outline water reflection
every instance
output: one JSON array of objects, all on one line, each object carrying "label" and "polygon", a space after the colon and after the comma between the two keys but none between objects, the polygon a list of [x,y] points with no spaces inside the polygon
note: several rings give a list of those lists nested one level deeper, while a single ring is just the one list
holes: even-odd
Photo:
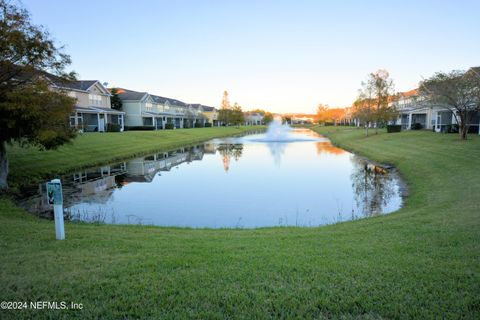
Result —
[{"label": "water reflection", "polygon": [[351,176],[353,189],[355,194],[355,199],[358,209],[362,216],[371,216],[381,214],[390,201],[395,195],[396,188],[399,182],[395,180],[395,175],[389,173],[384,169],[357,158],[353,163],[354,169]]},{"label": "water reflection", "polygon": [[316,142],[317,154],[319,154],[319,155],[323,153],[329,154],[333,154],[338,155],[346,153],[346,151],[340,148],[334,146],[328,141],[327,141]]},{"label": "water reflection", "polygon": [[[122,162],[75,172],[63,177],[65,211],[68,219],[92,222],[165,225],[163,226],[220,227],[303,226],[313,226],[332,223],[395,211],[401,204],[399,180],[395,173],[381,172],[353,154],[332,146],[328,140],[309,131],[295,130],[294,134],[303,135],[309,139],[292,143],[274,142],[261,142],[261,134],[238,138],[215,139],[210,142],[130,159]],[[27,198],[21,199],[21,205],[32,211],[50,217],[52,208],[46,203],[45,184],[39,184]]]},{"label": "water reflection", "polygon": [[228,173],[230,166],[230,162],[232,157],[237,161],[239,160],[242,155],[243,147],[243,145],[238,143],[232,144],[234,143],[221,143],[217,145],[212,144],[213,150],[218,150],[218,151],[222,157],[223,166],[226,173],[227,171]]},{"label": "water reflection", "polygon": [[277,142],[273,142],[268,144],[268,147],[272,158],[274,163],[276,166],[280,166],[282,157],[283,156],[288,145],[287,143]]}]

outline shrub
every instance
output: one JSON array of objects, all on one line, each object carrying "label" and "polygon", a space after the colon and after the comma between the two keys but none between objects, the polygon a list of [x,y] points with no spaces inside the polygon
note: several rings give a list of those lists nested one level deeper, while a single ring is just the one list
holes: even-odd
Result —
[{"label": "shrub", "polygon": [[166,123],[165,125],[165,129],[167,130],[171,130],[175,128],[174,124],[172,123]]},{"label": "shrub", "polygon": [[452,124],[454,125],[446,125],[445,128],[445,132],[448,133],[458,133],[459,131],[459,126],[456,124]]},{"label": "shrub", "polygon": [[122,127],[118,124],[112,123],[107,123],[107,131],[110,132],[120,132],[121,128]]},{"label": "shrub", "polygon": [[125,131],[139,131],[152,130],[156,129],[152,126],[127,126],[123,129],[125,129]]},{"label": "shrub", "polygon": [[201,128],[205,126],[201,123],[199,122],[196,122],[194,126],[196,128]]},{"label": "shrub", "polygon": [[401,132],[401,130],[402,126],[400,125],[387,125],[387,132],[390,133]]},{"label": "shrub", "polygon": [[325,121],[324,126],[334,126],[334,123],[332,122],[326,122]]},{"label": "shrub", "polygon": [[414,123],[411,127],[412,130],[419,130],[423,128],[422,124],[418,123]]},{"label": "shrub", "polygon": [[205,127],[212,127],[212,123],[207,122],[206,124],[205,122]]}]

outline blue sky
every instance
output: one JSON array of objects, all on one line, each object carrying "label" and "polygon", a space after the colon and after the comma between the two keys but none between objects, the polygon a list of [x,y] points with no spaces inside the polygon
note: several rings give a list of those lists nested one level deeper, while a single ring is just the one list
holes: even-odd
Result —
[{"label": "blue sky", "polygon": [[73,60],[72,68],[84,79],[97,79],[110,85],[141,91],[145,91],[190,102],[219,106],[224,89],[229,91],[232,102],[237,101],[246,110],[259,107],[278,112],[314,112],[318,103],[324,103],[334,106],[349,106],[356,97],[358,88],[369,72],[382,68],[389,70],[398,91],[404,91],[414,88],[422,76],[427,77],[439,70],[464,69],[480,64],[480,1],[301,1],[142,1],[108,1],[22,0],[23,5],[31,12],[34,23],[45,25],[58,42],[65,45]]}]

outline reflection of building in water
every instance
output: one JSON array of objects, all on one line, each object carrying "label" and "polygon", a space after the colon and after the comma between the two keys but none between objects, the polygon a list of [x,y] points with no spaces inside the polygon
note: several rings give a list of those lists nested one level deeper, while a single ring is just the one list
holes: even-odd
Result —
[{"label": "reflection of building in water", "polygon": [[395,194],[396,183],[393,175],[388,173],[385,169],[378,167],[356,157],[353,157],[353,172],[351,176],[352,186],[355,196],[355,200],[358,208],[362,216],[373,216],[381,213],[389,201]]},{"label": "reflection of building in water", "polygon": [[233,144],[224,143],[216,145],[216,150],[222,155],[222,159],[223,165],[225,172],[229,172],[228,171],[230,167],[231,158],[233,157],[236,161],[238,161],[242,155],[243,149],[243,144]]},{"label": "reflection of building in water", "polygon": [[209,154],[216,154],[217,146],[216,144],[212,143],[205,143],[204,146],[204,153]]},{"label": "reflection of building in water", "polygon": [[[136,158],[119,164],[103,166],[98,168],[82,170],[66,176],[62,177],[64,201],[64,207],[68,208],[74,205],[85,201],[85,197],[88,197],[88,201],[99,203],[106,203],[111,196],[115,187],[120,187],[131,182],[151,182],[159,171],[168,171],[173,167],[177,166],[181,163],[202,160],[204,153],[202,144],[197,146],[182,148],[174,151],[157,153],[149,156]],[[21,202],[22,206],[35,213],[46,213],[52,211],[52,206],[47,203],[45,182],[38,186],[36,193]]]},{"label": "reflection of building in water", "polygon": [[92,170],[85,170],[81,172],[76,173],[72,175],[73,186],[79,190],[83,196],[98,193],[114,187],[116,186],[115,180],[115,176],[123,174],[126,172],[126,165],[123,161],[122,163],[117,165],[111,166],[105,166]]},{"label": "reflection of building in water", "polygon": [[324,141],[322,142],[318,142],[316,143],[317,153],[318,154],[326,153],[338,155],[345,153],[346,151],[342,149],[338,148],[334,146],[328,141]]},{"label": "reflection of building in water", "polygon": [[182,163],[186,162],[188,163],[193,161],[202,160],[204,154],[203,145],[197,145],[197,146],[182,148],[168,152],[161,152],[149,156],[136,158],[126,162],[126,166],[127,172],[119,183],[123,185],[133,182],[151,182],[159,171],[168,171],[173,167],[177,166]]},{"label": "reflection of building in water", "polygon": [[[83,197],[88,196],[92,200],[98,202],[106,202],[109,198],[116,183],[115,177],[126,173],[126,165],[123,161],[122,163],[93,169],[87,169],[68,175],[62,177],[62,182],[64,203],[64,207],[67,208],[82,201]],[[46,184],[41,182],[38,186],[36,194],[21,202],[21,205],[28,209],[29,211],[37,213],[43,213],[52,211],[52,206],[47,203],[46,190]]]}]

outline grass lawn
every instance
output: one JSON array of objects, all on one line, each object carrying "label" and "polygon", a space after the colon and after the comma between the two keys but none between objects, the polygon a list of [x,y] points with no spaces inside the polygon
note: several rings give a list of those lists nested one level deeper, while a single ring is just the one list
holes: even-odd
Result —
[{"label": "grass lawn", "polygon": [[[54,223],[33,217],[6,200],[0,200],[0,301],[71,301],[83,304],[83,310],[0,310],[0,318],[137,318],[348,318],[376,319],[381,318],[480,318],[480,137],[474,136],[470,141],[460,141],[457,136],[418,131],[389,134],[383,133],[364,138],[362,130],[327,127],[314,129],[327,135],[338,145],[362,154],[374,160],[395,164],[408,185],[410,194],[403,209],[389,215],[317,228],[271,228],[252,230],[196,230],[154,227],[75,224],[66,223],[67,241],[55,241]],[[29,159],[25,159],[17,152],[12,158],[14,175],[22,176],[19,171],[31,168],[36,172],[47,172],[52,169],[44,154],[28,151]],[[58,151],[58,155],[79,157],[79,163],[97,155],[103,142],[111,151],[122,146],[120,138],[111,143],[108,135],[83,136],[98,144],[80,159],[78,146],[72,145]],[[141,135],[158,133],[135,133],[131,148],[139,151],[142,143],[151,143]],[[56,152],[48,156],[55,159]]]}]

